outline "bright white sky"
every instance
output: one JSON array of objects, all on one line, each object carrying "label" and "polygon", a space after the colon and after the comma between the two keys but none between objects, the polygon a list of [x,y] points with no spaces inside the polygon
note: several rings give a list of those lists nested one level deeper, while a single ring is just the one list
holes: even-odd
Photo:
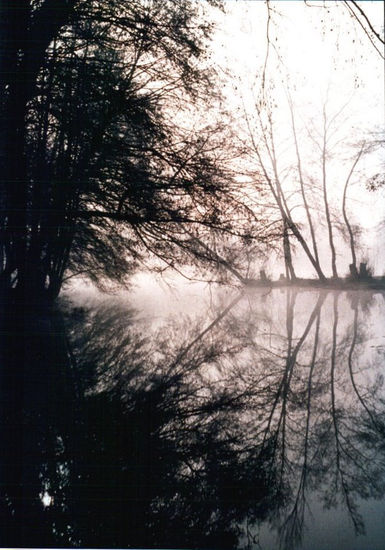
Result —
[{"label": "bright white sky", "polygon": [[[337,104],[343,97],[349,97],[354,93],[356,104],[361,103],[361,120],[367,120],[368,124],[384,123],[384,63],[363,34],[357,23],[353,22],[341,2],[328,2],[328,8],[318,8],[314,1],[311,8],[302,1],[271,1],[272,14],[269,32],[271,42],[276,48],[270,48],[269,60],[270,76],[278,81],[285,76],[285,67],[300,99],[307,101],[311,99],[321,101],[330,80]],[[235,86],[242,85],[241,93],[247,96],[247,89],[259,82],[266,53],[266,30],[267,10],[264,2],[256,0],[227,0],[225,4],[226,14],[220,17],[215,44],[217,61],[219,65],[230,71]],[[361,2],[366,12],[379,31],[383,25],[384,11],[383,2]],[[277,51],[281,57],[282,61],[278,74]]]},{"label": "bright white sky", "polygon": [[[317,128],[321,122],[322,105],[327,96],[327,110],[331,117],[347,103],[337,122],[336,146],[332,149],[335,157],[330,166],[329,182],[331,195],[340,203],[341,192],[350,164],[353,151],[349,144],[367,138],[368,132],[384,130],[384,61],[374,49],[356,21],[352,20],[342,2],[326,2],[326,9],[321,2],[310,2],[311,8],[302,1],[281,1],[270,3],[272,9],[269,28],[270,48],[266,71],[266,88],[269,98],[274,98],[276,105],[274,115],[282,144],[290,139],[290,122],[285,90],[288,86],[296,108],[299,127],[312,124]],[[267,9],[264,1],[238,0],[226,0],[225,5],[226,13],[218,16],[218,29],[214,42],[214,61],[223,71],[227,100],[227,108],[238,115],[241,136],[245,109],[252,118],[254,109],[254,98],[259,94],[266,55]],[[363,180],[380,169],[379,164],[384,161],[383,151],[360,163],[355,185],[350,188],[348,205],[353,220],[368,229],[364,238],[363,256],[369,256],[379,274],[385,271],[385,257],[381,252],[380,238],[372,228],[385,217],[383,195],[366,192]],[[382,2],[365,1],[360,4],[377,31],[383,34],[384,7]],[[306,156],[311,157],[311,144],[303,132],[301,146]],[[343,260],[346,272],[346,252]]]}]

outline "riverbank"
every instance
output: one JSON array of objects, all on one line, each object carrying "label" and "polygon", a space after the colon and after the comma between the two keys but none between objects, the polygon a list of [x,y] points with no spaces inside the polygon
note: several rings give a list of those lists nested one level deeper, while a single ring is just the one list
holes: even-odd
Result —
[{"label": "riverbank", "polygon": [[289,287],[302,288],[311,288],[337,290],[374,290],[385,291],[385,277],[372,277],[370,278],[361,279],[339,278],[329,278],[324,280],[316,279],[297,278],[292,280],[282,279],[274,281],[267,279],[244,279],[244,286],[248,288],[285,288]]}]

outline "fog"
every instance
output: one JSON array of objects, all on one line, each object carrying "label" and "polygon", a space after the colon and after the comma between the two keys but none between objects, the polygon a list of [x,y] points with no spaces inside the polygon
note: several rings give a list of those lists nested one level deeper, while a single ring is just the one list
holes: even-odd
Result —
[{"label": "fog", "polygon": [[385,510],[385,351],[384,70],[383,5],[379,2],[135,0],[32,0],[17,3],[2,2],[0,24],[0,206],[0,545],[11,548],[185,548],[227,550],[383,550]]}]

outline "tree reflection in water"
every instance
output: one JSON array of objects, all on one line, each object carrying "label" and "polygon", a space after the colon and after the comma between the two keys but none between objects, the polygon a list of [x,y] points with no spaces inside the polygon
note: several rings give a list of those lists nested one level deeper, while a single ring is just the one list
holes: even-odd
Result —
[{"label": "tree reflection in water", "polygon": [[[301,292],[302,312],[294,309],[299,293],[288,290],[286,308],[286,336],[279,332],[283,324],[282,317],[275,323],[269,318],[269,348],[265,348],[266,334],[259,329],[261,324],[250,318],[248,323],[252,328],[249,349],[255,349],[267,375],[264,391],[270,397],[260,404],[265,412],[260,421],[260,431],[275,441],[274,455],[281,489],[286,495],[286,502],[271,519],[279,534],[280,546],[287,549],[299,546],[302,538],[307,497],[316,493],[327,507],[345,508],[357,534],[364,534],[365,528],[358,506],[359,499],[382,498],[385,492],[385,405],[382,374],[383,352],[369,357],[368,350],[371,336],[358,321],[360,308],[367,319],[370,306],[367,292],[361,296],[354,291],[348,297],[341,293],[312,295],[313,308],[309,316],[308,301]],[[293,335],[294,320],[298,326],[295,339]]]},{"label": "tree reflection in water", "polygon": [[155,331],[133,311],[114,302],[87,309],[65,307],[64,319],[56,312],[39,319],[34,331],[24,330],[29,353],[19,347],[20,325],[2,331],[6,370],[9,375],[22,363],[24,372],[8,377],[4,386],[4,443],[1,453],[7,479],[2,488],[3,544],[11,546],[167,547],[226,548],[257,548],[259,527],[267,522],[278,531],[282,548],[295,548],[301,541],[308,495],[316,492],[327,506],[345,507],[358,534],[364,531],[358,500],[384,497],[385,407],[380,369],[381,354],[368,354],[369,336],[360,324],[361,311],[366,314],[373,304],[360,303],[357,293],[344,295],[309,292],[304,296],[292,289],[279,296],[239,295],[211,321],[170,322]]}]

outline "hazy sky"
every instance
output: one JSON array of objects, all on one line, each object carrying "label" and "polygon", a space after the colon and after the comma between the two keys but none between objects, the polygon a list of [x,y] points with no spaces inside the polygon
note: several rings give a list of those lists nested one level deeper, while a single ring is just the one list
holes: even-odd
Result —
[{"label": "hazy sky", "polygon": [[[271,1],[271,16],[269,31],[271,45],[267,72],[270,77],[278,82],[287,72],[299,99],[307,103],[311,99],[315,102],[322,101],[327,86],[331,86],[331,94],[337,104],[345,97],[350,97],[353,93],[351,112],[357,106],[362,107],[356,111],[357,120],[370,124],[384,122],[384,63],[358,25],[350,17],[341,2],[327,2],[328,8],[319,8],[317,2],[311,2],[311,8],[302,1]],[[267,10],[264,1],[229,0],[225,2],[226,13],[219,18],[217,35],[215,45],[218,62],[231,73],[234,85],[243,87],[237,91],[247,96],[247,89],[259,83],[265,59],[267,45],[266,34]],[[361,3],[378,31],[383,26],[384,8],[382,2],[365,1]],[[277,53],[281,58],[281,62],[277,63]]]}]

